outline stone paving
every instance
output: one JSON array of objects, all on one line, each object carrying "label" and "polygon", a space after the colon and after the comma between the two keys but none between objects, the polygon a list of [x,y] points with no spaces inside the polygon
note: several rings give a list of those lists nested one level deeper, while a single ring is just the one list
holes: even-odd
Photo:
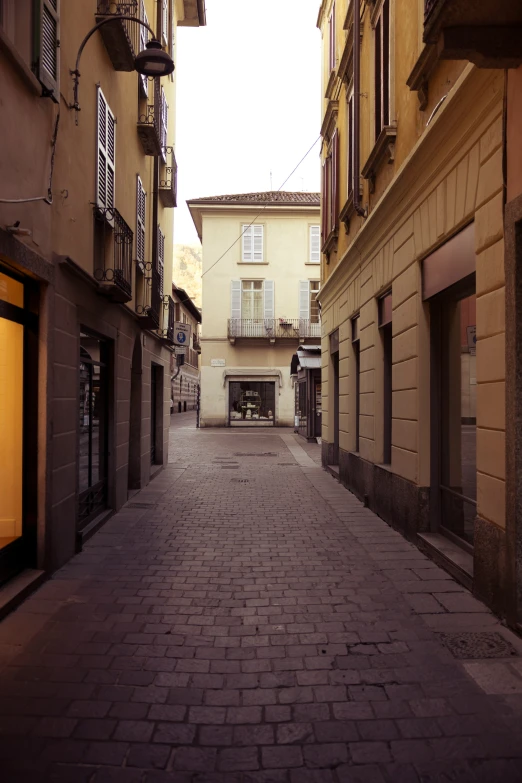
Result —
[{"label": "stone paving", "polygon": [[432,783],[444,781],[518,783],[522,780],[522,658],[517,655],[496,660],[458,661],[442,643],[441,632],[499,632],[520,654],[521,644],[472,596],[366,508],[319,467],[319,447],[306,444],[288,430],[194,430],[192,414],[173,416],[171,463],[147,488],[138,494],[93,537],[80,554],[0,625],[0,782],[6,783],[337,783]]}]

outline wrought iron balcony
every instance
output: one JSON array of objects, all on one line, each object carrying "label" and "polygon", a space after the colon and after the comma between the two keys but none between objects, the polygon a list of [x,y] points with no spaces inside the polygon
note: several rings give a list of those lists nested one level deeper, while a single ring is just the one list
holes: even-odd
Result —
[{"label": "wrought iron balcony", "polygon": [[522,4],[516,0],[482,0],[474,2],[467,0],[425,0],[424,31],[424,43],[437,45],[438,56],[443,59],[469,60],[481,68],[516,68],[522,63]]},{"label": "wrought iron balcony", "polygon": [[145,104],[145,112],[139,115],[137,126],[138,135],[140,139],[145,155],[153,156],[162,154],[162,133],[161,110],[161,89],[159,79],[154,79],[153,102]]},{"label": "wrought iron balcony", "polygon": [[315,323],[308,319],[264,318],[260,319],[228,319],[228,338],[232,344],[239,338],[248,338],[267,339],[271,342],[278,340],[301,340],[311,338],[319,339],[321,335],[321,323]]},{"label": "wrought iron balcony", "polygon": [[164,207],[169,208],[173,208],[177,206],[177,165],[173,147],[169,146],[166,149],[166,156],[167,162],[163,170],[159,188],[159,196]]},{"label": "wrought iron balcony", "polygon": [[130,16],[139,19],[139,0],[97,0],[96,23],[111,17],[115,19],[113,23],[103,25],[99,30],[115,71],[133,71],[135,55],[139,52],[140,32],[141,26],[131,21],[118,19],[122,16]]},{"label": "wrought iron balcony", "polygon": [[144,265],[144,275],[140,300],[136,305],[136,311],[140,319],[140,325],[142,329],[158,330],[160,326],[161,308],[163,303],[162,299],[161,284],[161,276],[155,264],[149,262]]},{"label": "wrought iron balcony", "polygon": [[171,296],[165,295],[163,298],[163,328],[161,331],[161,337],[170,345],[174,344],[175,316],[175,303]]},{"label": "wrought iron balcony", "polygon": [[123,303],[128,302],[132,297],[132,267],[133,233],[116,208],[102,208],[94,207],[94,276],[100,285],[100,290],[114,302]]}]

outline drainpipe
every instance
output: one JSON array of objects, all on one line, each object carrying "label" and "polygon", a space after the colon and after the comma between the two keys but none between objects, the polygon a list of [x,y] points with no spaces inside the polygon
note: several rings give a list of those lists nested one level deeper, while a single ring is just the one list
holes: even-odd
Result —
[{"label": "drainpipe", "polygon": [[362,217],[367,217],[367,210],[362,206],[360,196],[360,0],[353,0],[354,4],[353,39],[353,68],[354,90],[354,150],[353,154],[354,160],[354,210],[356,214]]},{"label": "drainpipe", "polygon": [[[155,154],[153,160],[153,194],[152,217],[153,234],[152,239],[152,261],[155,266],[157,271],[159,271],[158,238],[158,207],[159,191],[160,169],[160,158],[158,154]],[[161,41],[162,29],[162,5],[161,0],[157,1],[157,16],[156,20],[157,36],[158,40]],[[159,85],[159,77],[155,77],[154,82],[154,101],[159,96],[160,91],[156,89]],[[161,106],[160,108],[160,122],[161,124]],[[160,309],[163,303],[161,301]],[[155,112],[157,111],[155,106]]]}]

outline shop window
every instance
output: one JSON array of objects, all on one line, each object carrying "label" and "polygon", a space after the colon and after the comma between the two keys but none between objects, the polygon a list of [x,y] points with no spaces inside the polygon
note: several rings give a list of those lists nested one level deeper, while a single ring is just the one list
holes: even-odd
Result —
[{"label": "shop window", "polygon": [[274,424],[275,416],[275,382],[247,381],[238,382],[230,381],[229,386],[229,426],[270,426]]},{"label": "shop window", "polygon": [[355,394],[355,408],[354,412],[355,420],[355,425],[354,429],[355,437],[355,451],[359,452],[359,429],[360,407],[360,346],[359,323],[359,316],[357,316],[351,321],[352,335],[352,345],[354,360]]},{"label": "shop window", "polygon": [[381,298],[378,303],[379,315],[379,328],[382,342],[383,360],[383,464],[391,464],[392,407],[392,297],[391,292]]},{"label": "shop window", "polygon": [[82,330],[80,337],[80,381],[79,404],[79,523],[80,530],[92,519],[106,507],[107,499],[108,426],[108,343]]}]

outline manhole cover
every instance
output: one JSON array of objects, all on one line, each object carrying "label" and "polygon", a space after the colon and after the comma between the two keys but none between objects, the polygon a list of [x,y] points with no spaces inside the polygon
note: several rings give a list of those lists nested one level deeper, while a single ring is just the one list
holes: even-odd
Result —
[{"label": "manhole cover", "polygon": [[150,508],[156,505],[155,503],[145,503],[136,502],[132,503],[128,503],[126,508]]},{"label": "manhole cover", "polygon": [[279,455],[275,452],[265,452],[263,453],[234,453],[234,456],[243,457],[275,457]]},{"label": "manhole cover", "polygon": [[455,658],[462,659],[470,659],[503,658],[517,655],[516,649],[497,632],[464,632],[462,633],[444,633],[440,635],[443,643],[449,650]]}]

